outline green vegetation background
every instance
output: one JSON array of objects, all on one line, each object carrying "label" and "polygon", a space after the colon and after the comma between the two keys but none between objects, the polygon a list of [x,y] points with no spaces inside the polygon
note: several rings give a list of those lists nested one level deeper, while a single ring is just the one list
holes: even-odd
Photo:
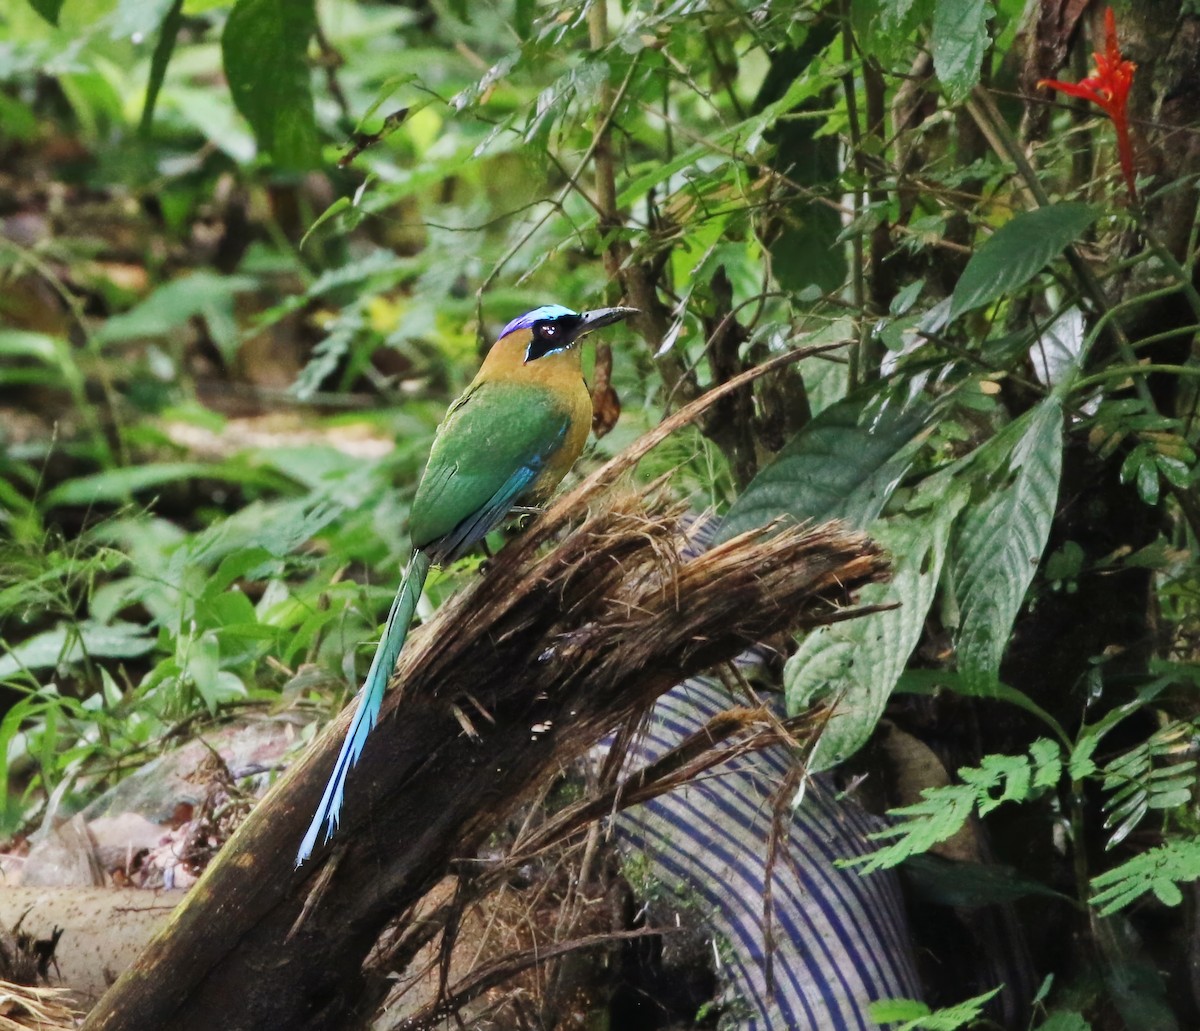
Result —
[{"label": "green vegetation background", "polygon": [[[1039,970],[1060,975],[1059,1014],[1166,1028],[1197,1012],[1185,965],[1198,907],[1178,905],[1200,872],[1195,801],[1197,546],[1195,390],[1197,113],[1177,88],[1198,17],[1188,3],[1118,10],[1122,44],[1141,64],[1134,92],[1141,199],[1126,197],[1108,123],[1085,106],[1054,105],[1033,84],[1104,41],[1099,7],[1067,29],[1026,20],[1013,0],[860,0],[830,7],[798,3],[359,3],[342,0],[42,0],[7,5],[0,20],[0,836],[31,829],[52,804],[77,807],[172,742],[250,706],[311,712],[310,732],[356,689],[406,556],[406,511],[435,425],[499,325],[536,304],[637,303],[642,321],[613,339],[611,381],[621,418],[583,462],[613,451],[704,388],[799,343],[845,341],[844,357],[813,359],[741,396],[642,464],[701,509],[727,513],[726,535],[776,517],[841,518],[872,531],[895,555],[895,580],[863,599],[902,607],[802,639],[782,674],[790,708],[837,701],[813,765],[851,772],[872,764],[881,716],[936,745],[953,782],[914,801],[880,790],[882,804],[909,803],[872,864],[899,864],[986,816],[999,858],[1020,873],[1017,896],[1057,892],[1061,909],[1026,928],[1084,942],[1070,958],[1039,953]],[[430,583],[431,608],[471,569],[469,560]],[[995,883],[966,874],[961,898],[988,900]],[[1038,848],[1018,844],[1002,814],[1014,809]]]}]

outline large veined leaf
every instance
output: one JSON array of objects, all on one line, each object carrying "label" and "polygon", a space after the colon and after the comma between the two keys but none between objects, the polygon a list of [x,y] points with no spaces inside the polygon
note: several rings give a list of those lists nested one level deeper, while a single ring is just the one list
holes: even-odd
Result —
[{"label": "large veined leaf", "polygon": [[318,164],[319,152],[307,51],[316,26],[313,0],[238,0],[229,16],[222,37],[223,64],[235,105],[250,123],[261,148],[271,153],[277,165],[294,169],[305,169]]},{"label": "large veined leaf", "polygon": [[781,517],[797,521],[840,519],[853,527],[863,528],[878,514],[911,463],[918,436],[931,417],[932,409],[918,405],[903,409],[894,399],[881,405],[876,397],[864,402],[862,398],[849,398],[826,409],[785,445],[774,461],[756,476],[728,512],[716,535],[716,544]]},{"label": "large veined leaf", "polygon": [[823,627],[807,636],[785,667],[784,679],[789,712],[795,712],[821,700],[831,701],[834,707],[811,760],[814,769],[827,769],[855,753],[870,736],[920,636],[939,581],[952,522],[966,501],[966,489],[957,491],[924,517],[898,516],[876,524],[871,533],[893,556],[894,572],[891,583],[869,585],[858,594],[860,604],[898,604],[898,608]]},{"label": "large veined leaf", "polygon": [[930,43],[935,70],[948,100],[954,103],[964,100],[980,79],[983,58],[989,42],[988,22],[993,12],[989,0],[938,0],[934,13]]},{"label": "large veined leaf", "polygon": [[1077,201],[1049,205],[1019,214],[999,228],[972,256],[953,291],[950,318],[995,300],[1025,284],[1087,229],[1098,216],[1099,210],[1092,206]]},{"label": "large veined leaf", "polygon": [[1062,412],[1058,398],[1050,396],[1029,414],[1026,429],[1013,448],[1008,463],[1008,480],[970,510],[955,541],[954,576],[961,617],[957,640],[958,670],[972,690],[985,691],[996,679],[1010,632],[1046,544],[1057,500],[1062,459]]}]

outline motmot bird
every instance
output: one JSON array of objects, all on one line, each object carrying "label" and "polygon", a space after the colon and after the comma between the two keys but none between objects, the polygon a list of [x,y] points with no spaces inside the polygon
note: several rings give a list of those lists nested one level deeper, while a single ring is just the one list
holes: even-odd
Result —
[{"label": "motmot bird", "polygon": [[618,306],[579,313],[559,305],[545,305],[511,321],[489,351],[475,379],[452,405],[436,432],[424,473],[419,483],[410,516],[412,554],[359,697],[357,707],[326,789],[297,854],[297,866],[310,856],[324,827],[326,842],[337,828],[348,772],[356,764],[379,713],[385,689],[401,651],[431,565],[454,561],[487,535],[519,503],[538,505],[548,499],[581,453],[591,427],[592,401],[582,373],[580,340],[590,331],[625,319],[637,310]]}]

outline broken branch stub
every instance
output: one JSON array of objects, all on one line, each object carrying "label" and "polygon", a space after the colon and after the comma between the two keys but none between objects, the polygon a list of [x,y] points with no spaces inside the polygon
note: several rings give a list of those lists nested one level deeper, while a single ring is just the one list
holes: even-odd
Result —
[{"label": "broken branch stub", "polygon": [[[678,510],[646,510],[639,496],[624,496],[596,506],[577,529],[546,551],[535,548],[536,532],[520,538],[494,558],[483,575],[410,639],[376,729],[349,780],[343,820],[334,841],[297,872],[291,860],[337,751],[350,712],[339,718],[242,825],[162,933],[96,1007],[84,1028],[347,1028],[366,1021],[387,992],[387,978],[363,973],[363,963],[387,924],[403,918],[457,860],[470,859],[546,773],[584,753],[599,737],[683,678],[734,657],[753,641],[833,617],[857,588],[886,576],[886,562],[870,539],[833,525],[755,530],[691,558],[684,558]],[[578,513],[596,492],[577,490],[548,515],[561,521],[564,505]]]}]

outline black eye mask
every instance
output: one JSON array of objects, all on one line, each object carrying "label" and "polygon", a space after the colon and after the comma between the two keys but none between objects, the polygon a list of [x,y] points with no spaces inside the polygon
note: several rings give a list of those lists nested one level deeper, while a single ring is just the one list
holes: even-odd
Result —
[{"label": "black eye mask", "polygon": [[552,319],[536,321],[531,328],[532,337],[527,347],[525,358],[526,363],[556,352],[564,350],[571,345],[585,320],[579,315],[565,315]]}]

